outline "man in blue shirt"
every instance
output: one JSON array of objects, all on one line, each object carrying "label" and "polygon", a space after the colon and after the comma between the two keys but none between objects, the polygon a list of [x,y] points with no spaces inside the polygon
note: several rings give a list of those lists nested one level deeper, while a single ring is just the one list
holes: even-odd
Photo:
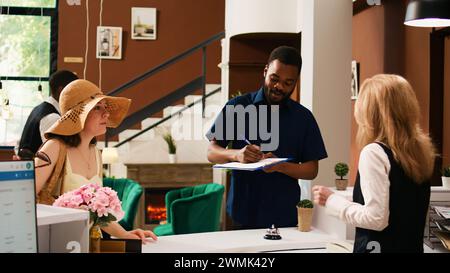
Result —
[{"label": "man in blue shirt", "polygon": [[243,228],[267,228],[273,224],[278,227],[297,226],[297,214],[296,205],[300,198],[300,188],[298,184],[298,179],[314,179],[318,172],[318,161],[327,157],[327,155],[320,131],[314,117],[310,111],[290,98],[299,78],[302,62],[299,52],[295,48],[284,46],[274,49],[271,53],[264,71],[264,86],[254,93],[250,93],[231,99],[225,106],[206,136],[210,141],[208,149],[208,160],[214,163],[238,162],[245,163],[255,162],[268,157],[292,158],[289,162],[282,163],[257,171],[247,171],[233,170],[227,203],[227,211],[233,220],[234,227]]}]

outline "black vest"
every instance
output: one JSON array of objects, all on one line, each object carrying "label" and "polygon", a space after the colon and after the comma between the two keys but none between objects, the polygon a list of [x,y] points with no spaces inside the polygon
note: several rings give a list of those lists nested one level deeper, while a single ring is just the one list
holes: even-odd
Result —
[{"label": "black vest", "polygon": [[[388,156],[391,168],[389,174],[390,187],[389,190],[389,222],[387,227],[381,231],[377,231],[360,228],[356,228],[356,232],[354,246],[354,253],[377,252],[387,253],[398,252],[423,252],[423,238],[426,219],[430,198],[430,182],[428,181],[421,184],[416,183],[406,175],[398,162],[394,159],[392,151],[384,145],[376,143],[380,145]],[[353,201],[360,204],[364,205],[364,198],[361,191],[359,170],[358,172],[353,193]]]},{"label": "black vest", "polygon": [[22,149],[28,149],[34,154],[37,152],[38,148],[42,145],[42,141],[40,133],[40,122],[42,118],[50,114],[54,113],[59,114],[56,108],[51,104],[47,102],[43,102],[35,107],[32,111],[28,117],[24,127],[20,141],[19,147],[19,151]]}]

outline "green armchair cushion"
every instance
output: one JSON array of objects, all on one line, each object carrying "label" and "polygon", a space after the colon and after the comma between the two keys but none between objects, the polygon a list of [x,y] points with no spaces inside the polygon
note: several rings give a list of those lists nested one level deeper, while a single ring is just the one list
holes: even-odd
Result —
[{"label": "green armchair cushion", "polygon": [[196,186],[177,189],[170,191],[166,194],[165,200],[167,211],[167,224],[157,226],[153,231],[157,236],[205,232],[218,231],[220,227],[220,215],[224,190],[224,186],[219,184],[211,183]]},{"label": "green armchair cushion", "polygon": [[113,190],[117,191],[118,196],[122,203],[122,208],[125,213],[123,218],[118,223],[126,230],[132,230],[134,221],[137,211],[139,203],[140,198],[143,192],[143,188],[136,182],[130,179],[123,178],[119,179],[111,178],[103,178],[103,186],[111,187]]}]

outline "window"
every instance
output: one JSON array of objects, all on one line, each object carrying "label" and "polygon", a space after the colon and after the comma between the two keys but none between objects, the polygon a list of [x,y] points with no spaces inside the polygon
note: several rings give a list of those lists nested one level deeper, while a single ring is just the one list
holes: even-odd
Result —
[{"label": "window", "polygon": [[0,0],[0,4],[3,6],[18,7],[41,8],[55,8],[56,6],[56,0]]},{"label": "window", "polygon": [[49,96],[48,78],[50,74],[56,70],[57,26],[57,0],[0,0],[1,9],[0,20],[0,77],[2,84],[0,91],[0,146],[15,146],[20,138],[26,120],[31,110]]}]

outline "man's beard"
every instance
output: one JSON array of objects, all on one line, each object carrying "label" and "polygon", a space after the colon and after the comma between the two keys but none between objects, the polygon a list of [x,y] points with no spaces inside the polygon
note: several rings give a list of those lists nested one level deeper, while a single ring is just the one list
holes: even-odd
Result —
[{"label": "man's beard", "polygon": [[[293,90],[287,94],[275,88],[274,89],[270,89],[267,85],[264,85],[264,93],[267,101],[271,104],[282,104],[286,102],[290,97],[294,90]],[[270,96],[272,95],[270,94],[275,94],[281,96],[281,97],[282,98],[277,101],[272,101]]]}]

